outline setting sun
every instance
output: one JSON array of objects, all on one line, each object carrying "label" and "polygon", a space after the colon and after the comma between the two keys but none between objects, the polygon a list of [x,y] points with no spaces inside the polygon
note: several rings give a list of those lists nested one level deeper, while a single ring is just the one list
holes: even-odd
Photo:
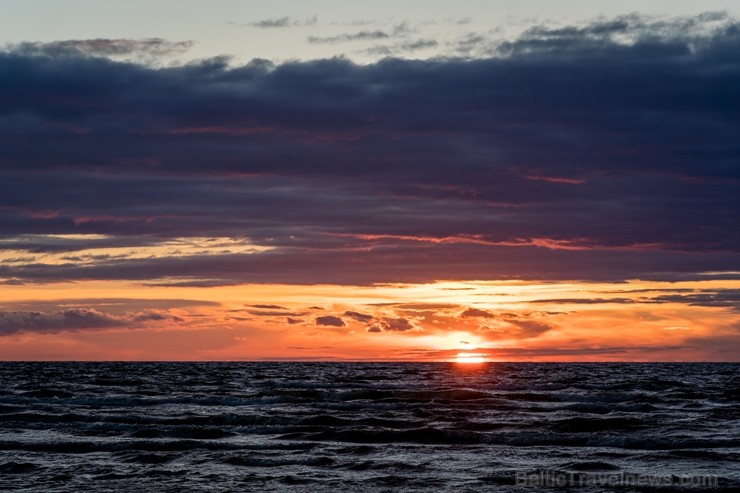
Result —
[{"label": "setting sun", "polygon": [[457,353],[455,360],[456,363],[465,364],[479,364],[483,363],[487,361],[483,355],[479,353]]}]

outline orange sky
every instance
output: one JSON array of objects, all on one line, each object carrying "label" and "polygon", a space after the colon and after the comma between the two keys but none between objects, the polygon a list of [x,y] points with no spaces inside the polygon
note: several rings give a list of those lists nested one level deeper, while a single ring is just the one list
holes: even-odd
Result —
[{"label": "orange sky", "polygon": [[[459,353],[475,353],[491,361],[619,361],[734,360],[740,314],[720,301],[723,290],[740,288],[740,281],[592,283],[468,282],[449,281],[426,284],[396,284],[369,286],[299,285],[248,285],[202,288],[148,286],[127,282],[88,282],[0,287],[4,320],[0,351],[0,360],[409,360],[454,361]],[[9,329],[12,316],[26,318]]]}]

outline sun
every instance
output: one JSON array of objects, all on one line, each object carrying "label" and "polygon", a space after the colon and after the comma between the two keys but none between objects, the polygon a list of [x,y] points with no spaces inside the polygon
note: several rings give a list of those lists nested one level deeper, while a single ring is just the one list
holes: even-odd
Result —
[{"label": "sun", "polygon": [[487,361],[482,353],[458,353],[454,361],[460,364],[479,364],[484,363]]}]

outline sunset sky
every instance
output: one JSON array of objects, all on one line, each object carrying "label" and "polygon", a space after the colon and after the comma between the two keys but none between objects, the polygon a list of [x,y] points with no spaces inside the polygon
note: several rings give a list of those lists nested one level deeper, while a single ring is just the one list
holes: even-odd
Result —
[{"label": "sunset sky", "polygon": [[483,1],[160,1],[6,0],[0,4],[0,360],[452,360],[468,357],[497,361],[739,361],[740,353],[740,5],[737,1]]}]

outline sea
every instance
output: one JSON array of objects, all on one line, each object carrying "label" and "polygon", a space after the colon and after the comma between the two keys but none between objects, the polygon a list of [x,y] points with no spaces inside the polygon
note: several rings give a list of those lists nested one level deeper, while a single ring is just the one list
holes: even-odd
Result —
[{"label": "sea", "polygon": [[740,491],[740,363],[347,363],[301,362],[158,363],[2,362],[0,374],[0,491],[51,492],[372,492],[681,491]]}]

